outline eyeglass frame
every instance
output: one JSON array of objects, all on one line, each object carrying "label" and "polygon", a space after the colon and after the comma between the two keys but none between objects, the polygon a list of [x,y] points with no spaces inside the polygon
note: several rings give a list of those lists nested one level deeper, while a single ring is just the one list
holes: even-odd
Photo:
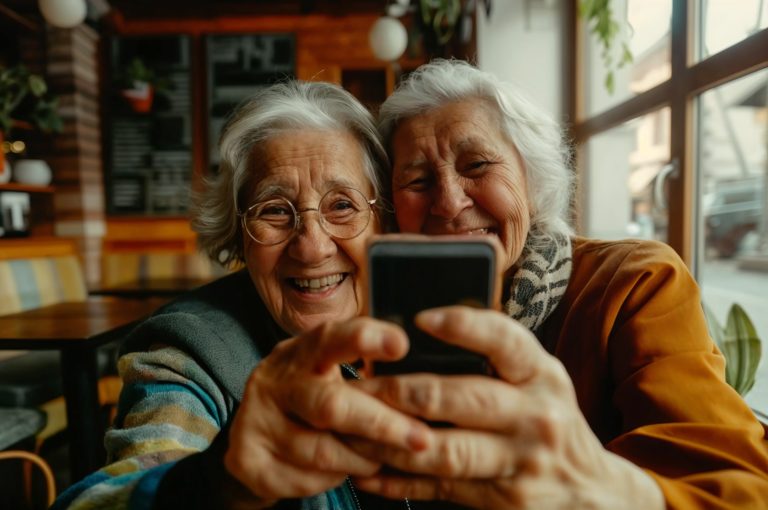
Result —
[{"label": "eyeglass frame", "polygon": [[[313,211],[318,212],[319,218],[318,222],[323,232],[330,237],[335,239],[348,240],[353,239],[361,235],[370,223],[370,214],[365,225],[358,233],[351,237],[345,238],[336,236],[330,233],[325,225],[326,221],[325,217],[320,211],[319,206],[326,197],[335,191],[346,189],[355,191],[362,197],[368,206],[372,215],[375,215],[373,208],[379,198],[368,199],[361,190],[348,186],[340,186],[329,190],[323,194],[318,202],[317,207],[313,207],[298,209],[291,200],[283,196],[277,196],[273,198],[258,201],[252,204],[242,212],[238,212],[237,215],[241,221],[241,226],[243,229],[253,241],[263,246],[275,246],[290,240],[299,232],[302,224],[302,213]],[[285,239],[272,243],[266,243],[255,238],[246,225],[246,217],[251,210],[267,201],[275,199],[276,198],[281,199],[289,205],[293,213],[294,218],[293,227],[288,235]]]}]

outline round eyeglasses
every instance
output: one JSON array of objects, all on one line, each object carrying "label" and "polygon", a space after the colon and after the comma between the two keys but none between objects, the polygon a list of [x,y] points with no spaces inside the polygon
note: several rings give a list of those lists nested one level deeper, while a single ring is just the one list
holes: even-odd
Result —
[{"label": "round eyeglasses", "polygon": [[369,224],[375,199],[368,199],[357,189],[345,187],[331,189],[321,197],[317,207],[298,210],[291,201],[284,197],[278,196],[255,203],[239,214],[244,229],[255,242],[264,245],[276,245],[287,240],[300,230],[302,222],[301,214],[310,211],[317,211],[319,215],[319,223],[324,232],[333,238],[345,240],[354,238],[361,234]]}]

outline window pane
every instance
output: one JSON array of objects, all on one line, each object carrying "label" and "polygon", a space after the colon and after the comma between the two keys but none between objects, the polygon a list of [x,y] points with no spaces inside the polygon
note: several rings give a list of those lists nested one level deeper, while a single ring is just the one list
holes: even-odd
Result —
[{"label": "window pane", "polygon": [[667,107],[645,115],[591,138],[586,146],[588,169],[584,183],[586,236],[607,239],[616,239],[630,237],[666,241],[667,220],[666,211],[655,205],[654,188],[657,178],[670,160],[669,137],[670,113]]},{"label": "window pane", "polygon": [[758,31],[768,26],[768,3],[763,0],[700,0],[699,8],[701,12],[700,21],[702,26],[698,52],[700,61],[737,43]]},{"label": "window pane", "polygon": [[585,70],[587,97],[586,105],[587,115],[593,115],[599,113],[657,85],[669,79],[671,71],[670,58],[670,34],[672,0],[610,0],[615,19],[619,22],[621,33],[611,51],[612,62],[618,62],[621,57],[620,41],[626,41],[633,57],[632,62],[613,72],[614,90],[611,94],[606,87],[606,69],[602,56],[602,48],[598,45],[596,37],[585,27],[587,53],[585,60]]},{"label": "window pane", "polygon": [[[755,324],[758,335],[762,337],[764,355],[768,341],[768,233],[765,221],[768,187],[768,126],[768,70],[763,70],[704,93],[698,99],[697,174],[699,178],[699,201],[698,236],[700,248],[697,252],[698,274],[705,302],[722,323],[728,311],[732,303],[738,303],[746,310]],[[768,363],[763,362],[755,388],[748,395],[747,401],[758,410],[768,413]]]}]

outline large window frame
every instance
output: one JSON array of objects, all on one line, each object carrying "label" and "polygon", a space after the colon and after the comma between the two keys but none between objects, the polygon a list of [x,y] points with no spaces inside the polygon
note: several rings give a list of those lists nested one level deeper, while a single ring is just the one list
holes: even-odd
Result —
[{"label": "large window frame", "polygon": [[[567,0],[564,9],[564,56],[563,69],[565,88],[563,95],[563,110],[571,121],[570,132],[577,153],[577,172],[582,183],[584,169],[587,168],[584,148],[591,137],[652,111],[668,106],[671,113],[670,158],[677,163],[677,171],[667,178],[668,213],[669,217],[667,242],[695,273],[696,247],[695,229],[696,207],[696,179],[694,163],[695,146],[694,115],[696,97],[703,92],[768,66],[768,29],[764,29],[718,53],[696,62],[694,38],[698,15],[697,0],[672,0],[671,43],[671,74],[668,80],[594,116],[589,116],[586,112],[584,67],[582,63],[585,55],[584,23],[578,15],[578,0]],[[575,197],[577,231],[584,231],[579,220],[585,197],[581,195]]]}]

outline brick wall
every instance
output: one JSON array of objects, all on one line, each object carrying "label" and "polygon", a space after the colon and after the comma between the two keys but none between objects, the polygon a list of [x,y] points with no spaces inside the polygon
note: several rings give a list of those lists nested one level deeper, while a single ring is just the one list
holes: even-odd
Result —
[{"label": "brick wall", "polygon": [[63,132],[51,137],[51,154],[47,159],[53,171],[53,185],[57,188],[54,196],[55,222],[55,235],[78,239],[87,283],[91,286],[98,284],[100,279],[101,241],[106,231],[99,103],[99,34],[87,25],[81,25],[73,29],[60,29],[48,27],[45,40],[46,74],[52,91],[59,96],[59,110],[64,122]]}]

